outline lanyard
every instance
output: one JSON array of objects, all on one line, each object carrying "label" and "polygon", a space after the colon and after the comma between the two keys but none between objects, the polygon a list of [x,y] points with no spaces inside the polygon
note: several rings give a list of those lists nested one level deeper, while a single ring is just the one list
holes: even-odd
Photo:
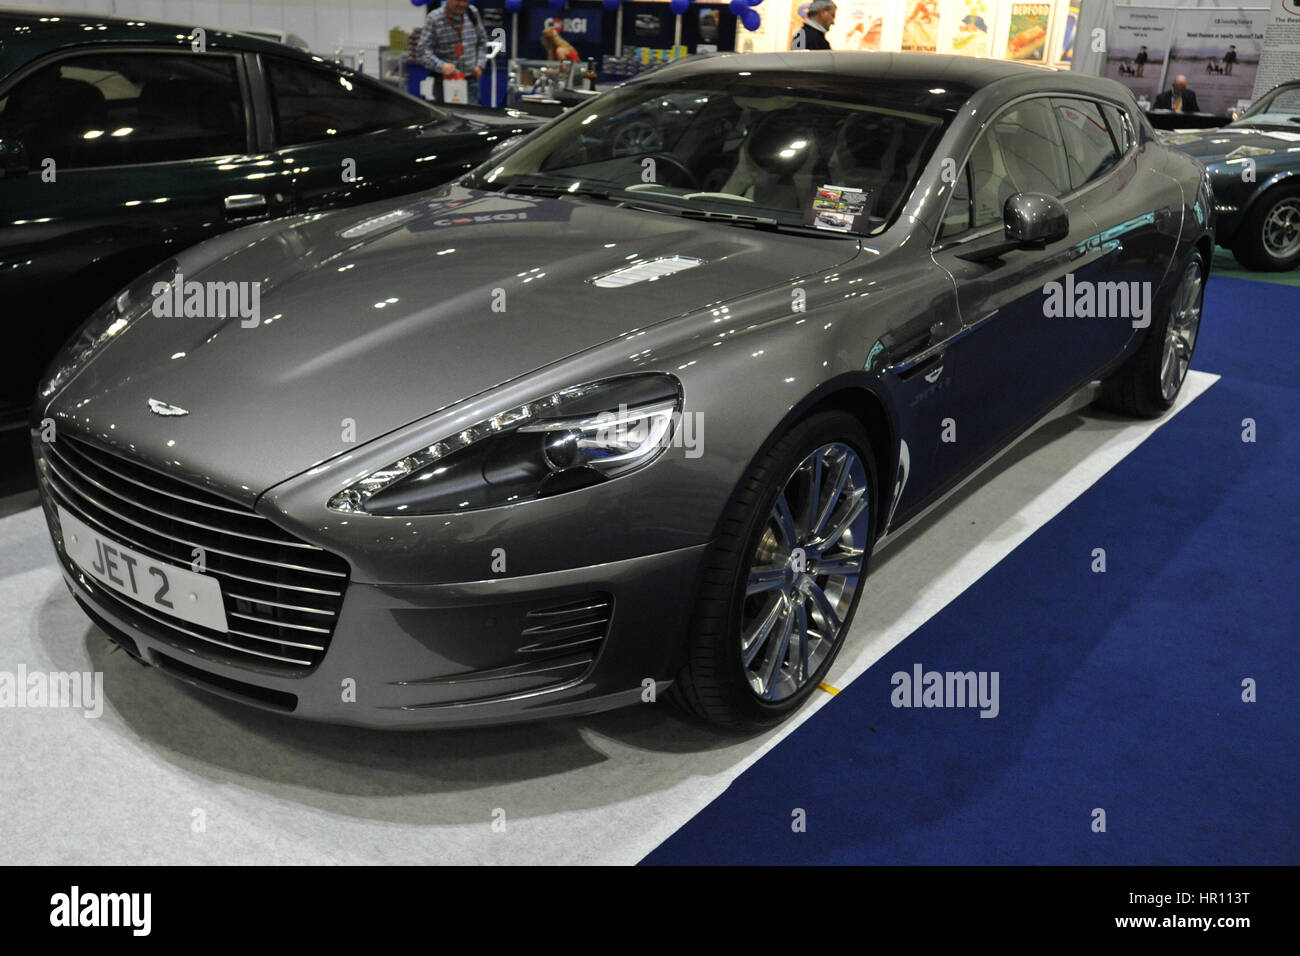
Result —
[{"label": "lanyard", "polygon": [[[464,55],[463,36],[463,30],[465,17],[463,14],[459,24],[454,25],[457,32],[458,40],[453,49],[453,57],[459,59]],[[448,24],[452,26],[450,12],[446,16]]]}]

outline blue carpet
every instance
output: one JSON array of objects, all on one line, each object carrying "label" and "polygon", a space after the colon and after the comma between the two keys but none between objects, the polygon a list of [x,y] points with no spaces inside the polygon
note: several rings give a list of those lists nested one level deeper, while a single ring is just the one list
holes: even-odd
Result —
[{"label": "blue carpet", "polygon": [[[1300,513],[1296,499],[1300,457],[1300,289],[1229,278],[1211,279],[1195,366],[1224,378],[735,781],[730,788],[642,861],[646,863],[1189,864],[1300,863],[1300,653]],[[975,709],[904,709],[891,706],[891,675],[920,663],[926,670],[999,672],[1000,714],[983,720]],[[1105,548],[1107,572],[1091,572],[1091,551]],[[1254,678],[1259,701],[1242,702],[1242,679]],[[1257,442],[1241,441],[1242,420],[1257,421]],[[1105,810],[1106,832],[1092,832],[1094,808]],[[797,808],[806,814],[806,833],[791,827]],[[869,589],[857,614],[871,614]]]}]

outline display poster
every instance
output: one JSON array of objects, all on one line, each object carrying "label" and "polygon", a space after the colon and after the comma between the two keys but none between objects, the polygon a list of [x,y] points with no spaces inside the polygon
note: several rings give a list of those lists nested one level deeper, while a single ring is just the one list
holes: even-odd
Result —
[{"label": "display poster", "polygon": [[765,1],[760,12],[761,22],[758,30],[750,32],[737,20],[735,28],[735,50],[742,53],[757,52],[775,52],[778,48],[775,41],[776,36],[781,30],[773,31],[771,11]]},{"label": "display poster", "polygon": [[1010,7],[1005,58],[1012,61],[1046,62],[1048,45],[1051,10],[1051,3],[1011,3]]},{"label": "display poster", "polygon": [[1065,10],[1065,16],[1061,17],[1060,36],[1056,46],[1054,63],[1059,66],[1069,67],[1073,62],[1079,16],[1083,0],[1069,0]]},{"label": "display poster", "polygon": [[901,49],[904,52],[937,52],[940,26],[940,6],[938,0],[907,0],[903,8],[908,10],[903,26]]},{"label": "display poster", "polygon": [[[810,0],[798,0],[790,8],[787,27],[785,31],[783,49],[790,49],[792,40],[795,34],[803,28],[805,16],[811,4]],[[777,15],[774,7],[774,20]]]},{"label": "display poster", "polygon": [[1225,115],[1241,101],[1250,100],[1261,53],[1269,12],[1265,10],[1230,10],[1210,8],[1178,9],[1174,22],[1163,88],[1169,89],[1177,75],[1187,76],[1188,89],[1195,93],[1199,112]]},{"label": "display poster", "polygon": [[1117,6],[1114,11],[1114,24],[1109,37],[1109,45],[1104,75],[1117,80],[1129,88],[1138,99],[1153,103],[1161,88],[1162,72],[1169,46],[1174,12],[1171,8],[1127,7]]},{"label": "display poster", "polygon": [[1251,98],[1254,99],[1281,83],[1290,80],[1300,79],[1300,0],[1272,0],[1272,6],[1267,13],[1265,35]]},{"label": "display poster", "polygon": [[772,52],[789,50],[791,38],[803,24],[797,13],[797,7],[807,8],[808,0],[796,4],[791,0],[765,0],[757,9],[760,15],[760,29],[751,32],[738,22],[736,26],[735,43],[737,52]]},{"label": "display poster", "polygon": [[941,19],[943,25],[939,52],[947,54],[959,54],[984,57],[992,56],[992,30],[995,23],[998,0],[943,0]]},{"label": "display poster", "polygon": [[719,31],[719,11],[715,8],[707,8],[698,10],[698,34],[700,42],[706,44],[717,44]]},{"label": "display poster", "polygon": [[858,51],[884,51],[884,25],[888,11],[897,5],[886,0],[844,0],[838,3],[835,22],[828,32],[828,40],[833,50]]}]

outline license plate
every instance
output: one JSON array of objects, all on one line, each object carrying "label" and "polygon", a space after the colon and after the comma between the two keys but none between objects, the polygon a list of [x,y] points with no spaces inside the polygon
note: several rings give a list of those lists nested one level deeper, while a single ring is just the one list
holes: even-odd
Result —
[{"label": "license plate", "polygon": [[214,578],[158,561],[96,532],[61,506],[58,510],[62,531],[65,552],[77,566],[103,584],[158,612],[224,633],[228,631],[220,585]]}]

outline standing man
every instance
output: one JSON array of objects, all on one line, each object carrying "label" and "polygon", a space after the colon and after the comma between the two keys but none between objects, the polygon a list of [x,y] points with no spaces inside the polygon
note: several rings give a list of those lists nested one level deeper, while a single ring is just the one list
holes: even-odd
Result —
[{"label": "standing man", "polygon": [[1225,54],[1222,61],[1225,75],[1230,77],[1233,73],[1233,69],[1238,57],[1235,45],[1231,45]]},{"label": "standing man", "polygon": [[1157,96],[1154,106],[1157,110],[1170,110],[1176,113],[1199,113],[1199,105],[1195,92],[1187,88],[1188,80],[1185,75],[1177,75],[1174,80],[1171,89],[1163,92]]},{"label": "standing man", "polygon": [[1145,68],[1148,61],[1148,51],[1147,46],[1142,45],[1135,59],[1136,73],[1136,77],[1143,77]]},{"label": "standing man", "polygon": [[479,81],[486,67],[487,35],[478,12],[467,0],[444,0],[443,5],[428,12],[419,42],[419,61],[434,77],[434,99],[440,102],[444,102],[442,81],[460,72],[467,80],[469,105],[479,105]]},{"label": "standing man", "polygon": [[807,9],[803,27],[795,33],[791,41],[791,50],[830,50],[831,48],[826,36],[827,30],[835,21],[836,6],[833,0],[812,0]]}]

